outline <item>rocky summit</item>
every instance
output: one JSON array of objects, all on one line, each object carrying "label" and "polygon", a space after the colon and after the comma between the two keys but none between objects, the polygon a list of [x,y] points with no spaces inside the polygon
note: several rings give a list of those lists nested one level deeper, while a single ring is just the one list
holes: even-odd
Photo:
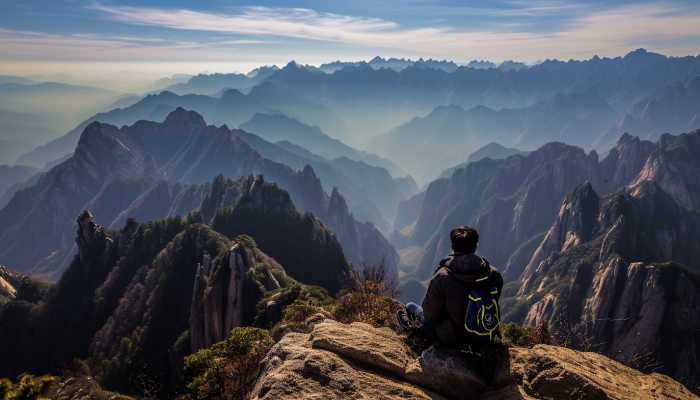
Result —
[{"label": "rocky summit", "polygon": [[[540,399],[698,399],[678,382],[657,373],[646,375],[596,353],[580,352],[562,347],[539,345],[530,348],[506,347],[494,351],[486,356],[494,362],[484,362],[480,355],[434,345],[419,354],[410,349],[398,335],[388,328],[374,328],[366,324],[357,322],[347,325],[331,320],[325,320],[316,325],[309,334],[289,333],[274,346],[262,362],[260,375],[251,395],[252,399],[288,399],[311,398],[336,399]],[[487,374],[484,366],[490,364]]]}]

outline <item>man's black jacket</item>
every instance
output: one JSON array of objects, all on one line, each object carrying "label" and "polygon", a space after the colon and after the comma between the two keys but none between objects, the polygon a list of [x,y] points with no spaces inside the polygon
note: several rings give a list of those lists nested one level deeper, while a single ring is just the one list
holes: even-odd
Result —
[{"label": "man's black jacket", "polygon": [[464,327],[464,320],[469,292],[477,287],[495,287],[499,290],[495,298],[499,298],[502,290],[503,282],[501,275],[497,269],[489,265],[488,261],[472,253],[455,253],[442,260],[439,267],[430,282],[426,296],[422,304],[424,316],[436,322],[439,340],[449,346],[460,347],[468,340],[467,333]]}]

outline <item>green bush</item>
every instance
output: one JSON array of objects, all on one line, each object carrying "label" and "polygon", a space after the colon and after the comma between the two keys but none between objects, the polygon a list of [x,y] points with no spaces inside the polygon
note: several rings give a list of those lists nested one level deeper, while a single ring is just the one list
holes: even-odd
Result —
[{"label": "green bush", "polygon": [[263,359],[274,342],[267,331],[258,328],[246,327],[233,329],[229,339],[215,344],[209,349],[204,349],[185,358],[184,367],[185,378],[189,381],[187,387],[191,392],[191,396],[196,399],[216,398],[239,399],[244,400],[251,390],[257,376],[260,361]]},{"label": "green bush", "polygon": [[515,346],[526,346],[528,343],[528,338],[533,336],[536,332],[535,328],[531,327],[520,327],[516,322],[511,322],[507,324],[501,324],[501,329],[500,327],[502,338],[504,343]]},{"label": "green bush", "polygon": [[302,322],[312,315],[317,313],[321,310],[313,301],[297,299],[290,305],[285,309],[285,320],[292,322]]},{"label": "green bush", "polygon": [[9,392],[12,386],[10,380],[6,378],[1,378],[0,381],[0,400],[4,400]]},{"label": "green bush", "polygon": [[0,379],[0,400],[35,400],[44,399],[42,396],[54,382],[54,378],[49,375],[37,378],[31,375],[24,375],[20,380],[19,384],[13,389],[11,383],[7,378]]}]

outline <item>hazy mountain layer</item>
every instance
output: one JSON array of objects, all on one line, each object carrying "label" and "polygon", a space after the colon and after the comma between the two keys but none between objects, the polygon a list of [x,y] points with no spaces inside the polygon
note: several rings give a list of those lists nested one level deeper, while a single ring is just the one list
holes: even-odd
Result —
[{"label": "hazy mountain layer", "polygon": [[369,147],[383,156],[391,158],[412,175],[421,177],[421,182],[426,182],[439,175],[441,171],[462,161],[469,154],[493,141],[509,146],[526,146],[538,147],[548,142],[559,141],[587,148],[608,127],[619,120],[618,115],[594,89],[587,92],[567,95],[559,94],[549,101],[521,109],[505,109],[498,111],[479,106],[466,111],[460,106],[438,107],[424,118],[416,118],[375,139]]},{"label": "hazy mountain layer", "polygon": [[[640,49],[625,56],[611,59],[595,57],[586,61],[564,61],[549,60],[527,69],[504,71],[498,68],[480,69],[461,67],[450,73],[439,69],[410,66],[398,72],[391,69],[375,69],[369,66],[346,67],[331,74],[315,73],[292,62],[266,79],[299,95],[326,106],[342,118],[359,138],[366,139],[385,132],[418,116],[424,116],[440,105],[456,104],[468,109],[481,105],[494,109],[527,107],[542,101],[549,101],[558,93],[583,93],[594,87],[618,114],[625,114],[633,104],[646,98],[659,88],[672,83],[685,76],[700,63],[700,58],[694,57],[670,58]],[[349,145],[356,145],[360,142],[346,141]],[[540,143],[526,147],[536,147]]]},{"label": "hazy mountain layer", "polygon": [[16,166],[0,165],[0,198],[4,195],[5,191],[15,184],[21,182],[25,181],[40,171],[38,168],[18,165]]},{"label": "hazy mountain layer", "polygon": [[190,78],[185,82],[176,83],[165,87],[165,90],[181,95],[190,94],[214,95],[224,88],[233,89],[242,89],[249,88],[256,85],[279,68],[261,67],[253,74],[246,75],[235,73],[223,74],[219,73],[211,74],[199,74]]},{"label": "hazy mountain layer", "polygon": [[[326,210],[329,200],[311,166],[300,172],[264,158],[225,127],[207,126],[200,115],[179,108],[162,123],[143,121],[121,129],[106,124],[92,123],[84,131],[74,156],[42,175],[36,185],[19,191],[0,213],[3,234],[0,238],[0,257],[5,263],[23,271],[31,270],[46,277],[56,277],[67,266],[74,251],[70,230],[72,217],[87,207],[93,208],[110,223],[124,219],[130,213],[147,218],[164,217],[174,210],[184,213],[197,207],[205,191],[193,186],[183,186],[176,183],[191,184],[207,181],[220,173],[235,177],[262,172],[267,178],[288,190],[297,207],[330,220],[341,220],[351,228],[329,223],[331,229],[350,233],[337,235],[342,243],[349,249],[346,254],[355,263],[375,257],[378,247],[396,266],[399,260],[396,252],[375,228],[359,231],[359,225],[345,207],[337,212],[346,213],[338,216]],[[157,181],[165,176],[172,183]],[[54,222],[49,226],[44,223],[47,219]],[[115,173],[123,177],[115,179]],[[115,197],[113,193],[124,193]]]},{"label": "hazy mountain layer", "polygon": [[399,167],[389,160],[353,148],[346,145],[339,140],[330,138],[317,126],[309,126],[284,115],[268,115],[257,113],[247,122],[238,126],[240,129],[257,135],[270,142],[288,141],[324,158],[330,160],[340,157],[345,157],[387,169],[395,177],[402,177],[406,175]]},{"label": "hazy mountain layer", "polygon": [[208,121],[216,125],[226,124],[235,127],[249,120],[257,113],[275,114],[281,113],[313,125],[318,125],[328,132],[345,132],[343,121],[324,107],[310,102],[271,84],[266,84],[256,87],[246,95],[234,89],[227,91],[219,98],[192,94],[180,96],[166,91],[156,95],[149,95],[128,107],[94,115],[60,138],[55,140],[20,157],[18,163],[42,167],[47,161],[59,158],[68,153],[72,152],[84,128],[90,123],[98,121],[119,126],[130,125],[140,120],[163,121],[167,115],[178,107],[196,111]]},{"label": "hazy mountain layer", "polygon": [[[611,127],[597,140],[596,145],[604,146],[624,132],[632,134],[648,140],[657,140],[664,133],[678,134],[691,131],[700,128],[700,78],[694,73],[694,77],[663,87],[654,92],[650,97],[635,104],[619,123]],[[700,73],[700,68],[695,69]]]},{"label": "hazy mountain layer", "polygon": [[103,107],[115,101],[120,93],[90,86],[79,86],[53,82],[27,84],[15,83],[0,83],[0,109],[23,113],[29,112],[55,114],[61,116],[70,122],[75,123],[98,111]]},{"label": "hazy mountain layer", "polygon": [[504,159],[515,154],[527,155],[531,152],[523,152],[514,148],[507,148],[495,142],[492,142],[470,154],[467,158],[467,161],[456,166],[445,170],[440,174],[439,178],[449,178],[457,168],[464,168],[471,162],[479,161],[484,158],[497,159]]},{"label": "hazy mountain layer", "polygon": [[548,230],[565,195],[580,183],[588,180],[600,194],[610,193],[630,184],[650,179],[675,196],[687,207],[697,207],[697,179],[700,131],[678,136],[666,135],[656,144],[626,134],[601,162],[594,150],[587,155],[579,148],[552,142],[526,156],[515,155],[503,160],[484,160],[468,164],[465,169],[457,169],[450,179],[440,179],[431,183],[427,190],[414,229],[410,233],[407,245],[422,247],[424,254],[414,273],[419,280],[427,279],[439,260],[449,249],[449,232],[453,227],[467,224],[475,227],[481,234],[479,252],[503,271],[505,276],[513,279],[519,277],[536,249],[537,242],[529,242],[531,238]]}]

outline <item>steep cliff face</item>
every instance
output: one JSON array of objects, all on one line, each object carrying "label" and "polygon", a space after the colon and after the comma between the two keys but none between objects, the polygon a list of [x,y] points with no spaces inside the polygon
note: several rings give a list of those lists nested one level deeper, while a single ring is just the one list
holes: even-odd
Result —
[{"label": "steep cliff face", "polygon": [[[563,317],[570,317],[582,336],[597,344],[593,349],[630,365],[640,362],[641,358],[657,359],[663,363],[661,371],[678,380],[690,380],[700,372],[700,346],[700,307],[697,302],[700,287],[700,211],[683,207],[676,198],[665,192],[654,181],[642,181],[599,199],[589,183],[582,184],[569,194],[561,207],[559,215],[522,274],[522,285],[517,296],[518,304],[506,299],[502,307],[510,317],[531,326],[547,320],[553,330],[559,328]],[[515,304],[526,305],[524,310]]]},{"label": "steep cliff face", "polygon": [[533,236],[547,230],[556,215],[556,210],[566,194],[576,186],[588,159],[581,149],[558,143],[551,143],[526,156],[516,155],[503,160],[484,160],[470,164],[464,169],[457,169],[449,181],[438,180],[432,183],[427,190],[415,228],[409,238],[408,245],[424,247],[424,254],[416,270],[416,278],[420,280],[428,278],[439,261],[449,250],[449,231],[456,226],[468,225],[475,227],[480,233],[479,253],[489,259],[492,264],[504,269],[511,254]]},{"label": "steep cliff face", "polygon": [[[209,348],[214,343],[227,339],[232,329],[243,325],[244,302],[254,300],[244,298],[245,273],[255,265],[251,251],[241,244],[235,244],[225,256],[220,268],[216,269],[211,277],[211,257],[205,253],[203,264],[198,267],[194,285],[190,315],[190,324],[189,329],[191,349],[193,353],[200,349]],[[247,308],[251,308],[250,303]]]},{"label": "steep cliff face", "polygon": [[533,275],[534,271],[544,260],[555,252],[561,252],[590,240],[595,226],[599,203],[599,198],[589,183],[580,185],[566,197],[560,209],[559,214],[554,224],[546,235],[523,271],[516,270],[517,264],[509,271],[512,275],[521,277],[521,279],[527,280]]},{"label": "steep cliff face", "polygon": [[398,275],[398,266],[400,259],[396,250],[377,229],[372,223],[356,221],[349,209],[345,201],[336,188],[334,188],[328,203],[324,220],[327,225],[337,236],[347,257],[356,267],[360,268],[362,262],[376,263],[383,259],[387,262],[391,274]]},{"label": "steep cliff face", "polygon": [[21,275],[12,271],[1,265],[0,266],[0,304],[3,304],[8,301],[12,300],[16,297],[17,291],[20,285],[22,277]]},{"label": "steep cliff face", "polygon": [[352,267],[345,257],[343,250],[336,236],[310,213],[300,213],[293,204],[288,193],[275,184],[267,183],[261,175],[255,178],[251,175],[242,181],[239,196],[234,206],[217,210],[211,223],[213,229],[224,234],[232,239],[243,234],[253,237],[260,249],[285,266],[287,273],[293,278],[305,283],[324,287],[332,293],[337,292],[343,285],[343,276],[347,275]]}]

